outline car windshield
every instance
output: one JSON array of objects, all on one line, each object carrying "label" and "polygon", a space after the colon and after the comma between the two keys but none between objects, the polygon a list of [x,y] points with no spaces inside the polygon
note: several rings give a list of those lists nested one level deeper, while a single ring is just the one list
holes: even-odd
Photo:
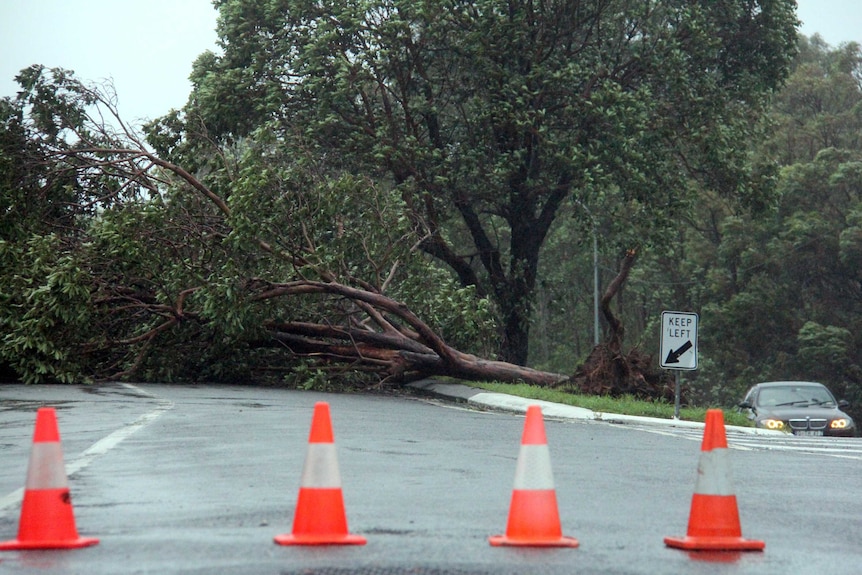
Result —
[{"label": "car windshield", "polygon": [[824,388],[816,386],[784,386],[780,387],[773,387],[763,388],[760,392],[758,396],[757,402],[759,406],[771,407],[786,406],[806,406],[813,405],[834,404],[834,400],[829,391]]}]

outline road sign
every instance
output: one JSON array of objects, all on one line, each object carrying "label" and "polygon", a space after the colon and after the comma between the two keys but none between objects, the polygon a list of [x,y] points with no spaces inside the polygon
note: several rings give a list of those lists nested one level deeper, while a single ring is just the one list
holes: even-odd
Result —
[{"label": "road sign", "polygon": [[662,322],[660,361],[660,367],[665,369],[684,370],[697,370],[697,343],[698,317],[697,313],[664,311],[662,315]]}]

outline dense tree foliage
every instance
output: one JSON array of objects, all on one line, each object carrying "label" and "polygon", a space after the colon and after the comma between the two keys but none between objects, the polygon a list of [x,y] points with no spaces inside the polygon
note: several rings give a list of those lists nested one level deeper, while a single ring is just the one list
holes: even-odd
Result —
[{"label": "dense tree foliage", "polygon": [[[0,361],[29,381],[59,380],[70,383],[80,376],[82,365],[69,343],[89,331],[89,293],[84,265],[73,248],[77,242],[77,222],[91,214],[100,184],[85,174],[80,178],[71,171],[53,171],[49,165],[50,147],[63,137],[54,120],[62,116],[80,122],[80,108],[72,104],[65,93],[51,90],[42,93],[39,104],[33,105],[27,118],[20,103],[5,99],[0,102],[0,269],[3,277],[0,286]],[[22,73],[19,80],[25,89],[34,88],[38,74],[34,69]],[[58,72],[61,81],[65,81],[66,73]]]},{"label": "dense tree foliage", "polygon": [[[422,239],[406,217],[401,197],[367,179],[321,177],[327,169],[289,160],[283,144],[263,137],[217,151],[225,167],[209,185],[184,168],[156,156],[114,113],[111,96],[83,85],[63,71],[34,67],[21,74],[23,90],[15,101],[5,100],[10,153],[2,156],[12,164],[2,248],[4,308],[2,318],[4,333],[0,358],[27,381],[74,381],[82,378],[133,377],[148,379],[234,379],[293,371],[308,381],[322,378],[326,361],[341,361],[338,374],[363,382],[368,371],[373,381],[415,372],[551,382],[561,377],[475,357],[491,324],[487,303],[428,264],[414,247]],[[49,208],[18,217],[26,201],[43,202]],[[32,145],[38,150],[32,158],[13,153]],[[112,114],[120,128],[112,128],[102,120]],[[301,357],[317,360],[303,371]]]},{"label": "dense tree foliage", "polygon": [[540,257],[555,220],[576,201],[602,214],[624,250],[653,242],[672,226],[704,185],[724,195],[756,201],[760,191],[753,181],[744,146],[766,98],[784,79],[795,45],[795,7],[791,0],[657,1],[565,1],[335,0],[326,2],[241,0],[220,0],[218,29],[223,54],[199,57],[192,78],[195,88],[184,117],[169,117],[153,131],[164,152],[198,154],[200,141],[235,142],[263,131],[326,159],[327,170],[370,176],[393,187],[403,200],[413,223],[430,231],[418,247],[449,267],[462,283],[493,299],[500,314],[502,360],[525,364]]},{"label": "dense tree foliage", "polygon": [[[692,310],[701,313],[700,368],[686,376],[691,401],[733,404],[753,382],[775,379],[809,379],[822,381],[854,404],[855,415],[862,417],[862,349],[859,338],[862,297],[860,211],[862,196],[862,81],[862,51],[854,42],[833,49],[817,38],[801,38],[799,52],[786,86],[777,94],[767,120],[767,134],[756,152],[758,163],[778,161],[773,200],[758,210],[741,209],[708,192],[701,195],[698,207],[678,230],[667,250],[648,253],[632,272],[621,309],[635,346],[656,351],[658,314],[664,309]],[[582,293],[578,317],[587,317]],[[579,273],[586,273],[587,260],[582,258]],[[614,260],[603,254],[604,267]],[[603,269],[605,282],[611,272]]]},{"label": "dense tree foliage", "polygon": [[720,241],[714,245],[721,265],[710,274],[715,287],[702,295],[701,304],[711,324],[710,346],[716,346],[710,360],[712,385],[722,399],[738,393],[753,380],[776,379],[812,379],[826,382],[838,394],[854,402],[857,416],[862,398],[862,349],[857,335],[862,327],[862,285],[858,255],[860,251],[859,215],[862,203],[862,151],[860,147],[862,100],[860,46],[852,43],[832,51],[815,37],[810,43],[803,40],[801,54],[786,88],[777,100],[772,114],[776,128],[763,153],[776,152],[784,165],[778,179],[778,198],[774,210],[760,218],[745,214],[727,216],[719,225]]}]

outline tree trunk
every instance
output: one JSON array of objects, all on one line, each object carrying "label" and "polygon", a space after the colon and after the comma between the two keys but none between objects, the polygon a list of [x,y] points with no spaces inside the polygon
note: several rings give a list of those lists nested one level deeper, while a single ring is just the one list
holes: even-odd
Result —
[{"label": "tree trunk", "polygon": [[527,365],[529,352],[530,316],[529,293],[518,293],[518,287],[513,286],[509,297],[504,301],[499,302],[504,309],[503,326],[503,336],[500,348],[500,360],[519,365]]},{"label": "tree trunk", "polygon": [[601,298],[600,303],[600,308],[605,319],[609,327],[608,339],[606,343],[611,352],[618,355],[621,353],[625,332],[625,328],[620,319],[616,317],[612,310],[610,305],[612,301],[620,292],[634,264],[636,256],[636,251],[631,249],[626,252],[617,275],[609,284]]},{"label": "tree trunk", "polygon": [[623,323],[612,311],[611,303],[619,294],[634,264],[636,256],[635,250],[628,250],[623,259],[616,277],[610,282],[601,299],[600,305],[603,315],[609,326],[607,340],[603,343],[595,346],[585,362],[577,370],[572,379],[575,388],[581,392],[596,395],[606,395],[619,396],[628,394],[649,399],[661,398],[671,400],[674,396],[673,380],[666,372],[652,368],[652,356],[633,349],[627,354],[622,353],[625,330]]},{"label": "tree trunk", "polygon": [[252,299],[259,301],[280,297],[293,297],[311,294],[322,294],[351,300],[363,309],[378,329],[373,331],[368,329],[341,325],[294,322],[283,323],[271,322],[264,324],[272,337],[252,343],[253,347],[274,347],[286,349],[293,354],[353,366],[362,365],[375,368],[385,375],[384,381],[402,381],[437,375],[443,375],[468,379],[525,382],[542,386],[557,385],[569,378],[565,375],[540,371],[503,361],[488,360],[453,349],[404,305],[382,294],[337,283],[303,280],[282,284],[260,283]]}]

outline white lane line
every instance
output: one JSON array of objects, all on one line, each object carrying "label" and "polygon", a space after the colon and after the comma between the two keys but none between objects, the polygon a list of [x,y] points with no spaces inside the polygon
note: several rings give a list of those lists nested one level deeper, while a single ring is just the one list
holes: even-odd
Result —
[{"label": "white lane line", "polygon": [[851,449],[837,449],[834,447],[819,447],[800,445],[778,444],[769,444],[761,443],[759,444],[750,444],[755,448],[767,451],[786,451],[800,453],[822,455],[839,458],[862,460],[862,451]]},{"label": "white lane line", "polygon": [[[120,384],[144,397],[156,400],[157,404],[156,408],[149,412],[144,414],[133,422],[117,430],[93,444],[72,461],[66,463],[65,468],[68,477],[86,468],[98,457],[103,455],[115,448],[124,440],[154,421],[164,413],[174,407],[174,402],[155,396],[132,384]],[[0,498],[0,516],[7,508],[19,505],[23,499],[24,489],[23,487]]]},{"label": "white lane line", "polygon": [[[767,437],[759,439],[747,435],[727,433],[728,448],[746,451],[762,451],[787,452],[814,455],[822,455],[836,458],[856,460],[862,460],[862,443],[854,439],[845,441],[840,438],[832,438],[826,437],[807,439],[790,435],[786,437]],[[643,426],[630,428],[640,431],[667,436],[673,436],[693,441],[702,441],[702,433],[698,433],[687,430],[663,430]]]}]

